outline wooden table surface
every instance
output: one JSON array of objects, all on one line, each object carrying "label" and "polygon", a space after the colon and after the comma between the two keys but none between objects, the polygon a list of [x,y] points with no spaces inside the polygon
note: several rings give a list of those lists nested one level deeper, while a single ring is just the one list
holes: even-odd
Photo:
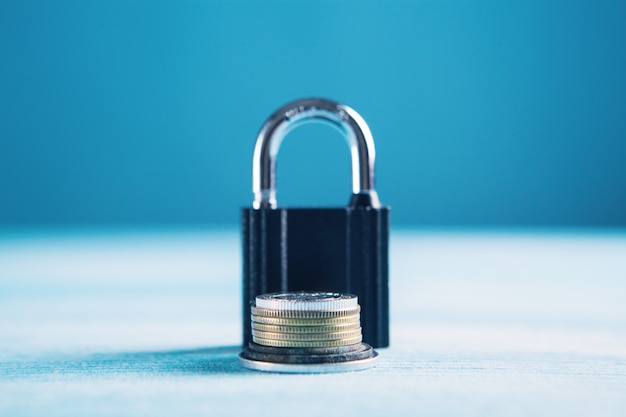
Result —
[{"label": "wooden table surface", "polygon": [[391,348],[381,349],[378,367],[360,372],[320,375],[286,375],[255,372],[239,368],[241,264],[238,231],[201,230],[31,231],[6,230],[0,234],[0,416],[148,415],[153,416],[226,415],[319,416],[323,415],[524,416],[626,416],[626,232],[622,230],[497,232],[393,231],[391,245]]}]

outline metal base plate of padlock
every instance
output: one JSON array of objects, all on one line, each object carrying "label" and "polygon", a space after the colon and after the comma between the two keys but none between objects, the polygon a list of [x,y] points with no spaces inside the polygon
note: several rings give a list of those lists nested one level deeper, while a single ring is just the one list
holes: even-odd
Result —
[{"label": "metal base plate of padlock", "polygon": [[[366,123],[358,113],[349,107],[330,100],[313,98],[292,102],[277,110],[264,124],[257,139],[253,159],[253,190],[255,197],[252,207],[242,209],[243,275],[243,345],[254,352],[246,357],[257,357],[261,352],[254,350],[250,306],[260,294],[301,291],[352,294],[357,295],[361,308],[361,321],[363,342],[375,348],[389,346],[388,267],[389,207],[381,205],[374,184],[374,170],[375,152],[372,135]],[[275,173],[277,152],[284,136],[295,127],[310,122],[325,122],[342,132],[351,148],[352,162],[352,195],[347,207],[326,207],[304,208],[279,207],[276,200]]]}]

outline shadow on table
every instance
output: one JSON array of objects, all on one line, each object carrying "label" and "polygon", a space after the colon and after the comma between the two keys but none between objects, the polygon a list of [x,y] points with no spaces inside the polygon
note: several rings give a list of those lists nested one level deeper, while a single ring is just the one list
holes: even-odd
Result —
[{"label": "shadow on table", "polygon": [[233,374],[249,372],[239,366],[237,357],[241,350],[241,346],[224,346],[203,348],[188,350],[179,350],[155,352],[122,352],[102,353],[85,356],[60,356],[32,360],[24,359],[19,361],[0,363],[0,367],[5,375],[17,377],[53,374],[58,375],[66,374],[71,375],[82,374],[86,375],[151,374],[168,374],[172,375],[191,374]]}]

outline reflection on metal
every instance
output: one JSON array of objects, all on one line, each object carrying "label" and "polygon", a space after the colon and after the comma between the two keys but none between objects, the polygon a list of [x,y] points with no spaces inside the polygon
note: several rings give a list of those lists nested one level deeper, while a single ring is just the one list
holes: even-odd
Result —
[{"label": "reflection on metal", "polygon": [[327,99],[315,98],[309,98],[292,102],[277,110],[264,124],[257,138],[253,159],[253,190],[255,197],[253,204],[253,208],[277,208],[275,178],[276,157],[281,143],[284,138],[292,129],[303,124],[314,122],[320,122],[328,124],[340,131],[346,139],[351,149],[352,165],[352,171],[353,205],[367,205],[374,208],[379,208],[380,204],[374,185],[374,175],[375,149],[371,132],[363,118],[354,110],[347,106]]}]

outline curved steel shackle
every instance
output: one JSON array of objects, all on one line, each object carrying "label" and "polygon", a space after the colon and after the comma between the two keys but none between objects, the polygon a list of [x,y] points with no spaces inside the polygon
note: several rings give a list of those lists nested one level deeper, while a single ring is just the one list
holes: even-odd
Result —
[{"label": "curved steel shackle", "polygon": [[303,124],[314,122],[321,122],[329,124],[341,132],[346,139],[351,149],[352,169],[352,181],[353,195],[350,205],[355,206],[367,206],[379,209],[380,203],[374,185],[374,174],[375,150],[372,135],[364,119],[354,110],[347,106],[327,99],[317,98],[308,98],[289,103],[278,110],[265,122],[257,138],[253,158],[253,190],[255,197],[253,204],[254,209],[265,208],[276,208],[276,196],[275,177],[276,157],[281,143],[284,138],[292,129]]}]

